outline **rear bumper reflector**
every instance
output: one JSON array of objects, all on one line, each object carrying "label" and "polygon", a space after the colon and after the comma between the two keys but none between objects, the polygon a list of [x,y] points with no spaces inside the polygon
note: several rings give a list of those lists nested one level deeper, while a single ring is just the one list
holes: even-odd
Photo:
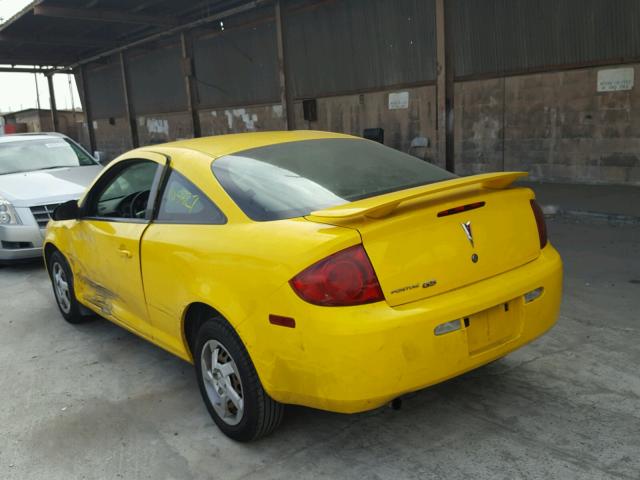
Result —
[{"label": "rear bumper reflector", "polygon": [[544,287],[540,287],[535,289],[524,294],[524,299],[525,303],[529,303],[535,300],[541,296],[544,291]]},{"label": "rear bumper reflector", "polygon": [[457,320],[452,321],[440,324],[441,325],[436,326],[433,333],[437,336],[452,332],[461,329],[461,322],[458,318]]},{"label": "rear bumper reflector", "polygon": [[[462,321],[459,319],[456,320],[447,322],[437,325],[434,330],[434,335],[439,336],[462,329]],[[537,299],[541,296],[544,291],[544,287],[540,287],[523,294],[525,304],[529,303]],[[465,327],[469,327],[469,319],[464,317],[464,323]],[[505,312],[509,311],[508,303],[504,303]]]}]

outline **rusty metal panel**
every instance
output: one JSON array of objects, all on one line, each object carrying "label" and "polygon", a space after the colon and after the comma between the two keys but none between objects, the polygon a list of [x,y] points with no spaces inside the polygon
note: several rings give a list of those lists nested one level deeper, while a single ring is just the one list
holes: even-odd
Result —
[{"label": "rusty metal panel", "polygon": [[90,106],[93,119],[103,119],[111,117],[119,117],[124,116],[126,110],[123,96],[122,81],[120,67],[118,63],[112,63],[107,65],[92,66],[87,68],[86,73],[86,81],[88,86]]},{"label": "rusty metal panel", "polygon": [[187,111],[187,98],[182,66],[181,53],[179,45],[169,45],[140,54],[128,56],[128,63],[131,86],[131,99],[136,115],[182,111]]},{"label": "rusty metal panel", "polygon": [[216,34],[195,39],[193,47],[196,79],[201,107],[209,107],[279,102],[280,98],[278,78],[278,59],[275,22],[271,21],[249,27],[233,29]]},{"label": "rusty metal panel", "polygon": [[631,0],[447,0],[447,22],[453,36],[455,77],[498,74],[540,69],[545,67],[579,65],[612,60],[621,61],[640,57],[640,2]]},{"label": "rusty metal panel", "polygon": [[284,16],[286,49],[292,68],[293,89],[297,98],[320,96],[335,93],[381,88],[397,85],[435,81],[436,74],[435,0],[350,0],[327,2],[319,6],[290,11]]}]

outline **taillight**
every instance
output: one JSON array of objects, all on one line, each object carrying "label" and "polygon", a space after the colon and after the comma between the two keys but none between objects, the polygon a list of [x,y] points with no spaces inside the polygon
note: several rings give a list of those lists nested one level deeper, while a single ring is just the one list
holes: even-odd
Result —
[{"label": "taillight", "polygon": [[547,229],[543,211],[536,201],[533,198],[530,202],[536,222],[539,235],[540,247],[541,249],[545,247],[548,241],[547,234]]},{"label": "taillight", "polygon": [[356,245],[336,253],[314,264],[297,275],[289,282],[295,292],[304,300],[315,305],[328,306],[344,306],[365,304],[384,300],[384,296],[372,265],[362,245]]}]

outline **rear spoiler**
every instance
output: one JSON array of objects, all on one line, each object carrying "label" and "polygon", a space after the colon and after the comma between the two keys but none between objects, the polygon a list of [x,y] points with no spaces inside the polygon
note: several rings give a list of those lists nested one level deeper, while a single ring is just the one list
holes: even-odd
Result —
[{"label": "rear spoiler", "polygon": [[309,219],[317,218],[325,220],[330,219],[349,219],[363,216],[373,218],[380,218],[388,215],[403,202],[460,188],[475,185],[490,189],[502,189],[510,185],[517,179],[529,175],[525,172],[500,172],[498,173],[490,173],[452,179],[368,198],[318,211],[314,211],[309,214]]}]

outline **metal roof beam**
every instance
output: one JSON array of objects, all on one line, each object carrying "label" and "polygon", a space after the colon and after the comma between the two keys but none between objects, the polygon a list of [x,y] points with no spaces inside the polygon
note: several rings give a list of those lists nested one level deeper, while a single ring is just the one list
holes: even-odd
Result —
[{"label": "metal roof beam", "polygon": [[0,67],[0,73],[39,73],[46,74],[51,73],[53,69],[32,68],[26,67]]},{"label": "metal roof beam", "polygon": [[105,51],[68,65],[67,69],[74,69],[79,66],[105,58],[126,50],[143,45],[150,42],[174,35],[186,30],[194,29],[212,22],[244,12],[265,4],[269,0],[253,0],[238,6],[222,11],[213,14],[185,24],[156,33],[113,49]]},{"label": "metal roof beam", "polygon": [[126,13],[121,11],[98,9],[81,9],[64,7],[41,5],[37,5],[33,7],[33,15],[40,16],[73,19],[88,21],[103,22],[126,23],[165,26],[177,26],[179,23],[176,19],[163,16]]},{"label": "metal roof beam", "polygon": [[159,3],[165,1],[163,0],[150,0],[146,1],[143,1],[138,3],[135,7],[130,10],[130,12],[138,12],[147,8],[154,6]]},{"label": "metal roof beam", "polygon": [[48,59],[42,55],[21,55],[12,53],[0,52],[0,65],[40,66],[55,66],[59,70],[65,70],[67,65],[72,62],[70,59],[65,60],[60,58],[54,59],[50,54]]},{"label": "metal roof beam", "polygon": [[31,36],[23,36],[4,33],[0,33],[0,43],[4,43],[13,44],[17,43],[22,44],[51,46],[64,46],[77,47],[86,50],[86,47],[108,47],[113,46],[117,43],[110,41],[106,41],[88,38],[60,37],[53,37],[49,36],[45,37]]}]

